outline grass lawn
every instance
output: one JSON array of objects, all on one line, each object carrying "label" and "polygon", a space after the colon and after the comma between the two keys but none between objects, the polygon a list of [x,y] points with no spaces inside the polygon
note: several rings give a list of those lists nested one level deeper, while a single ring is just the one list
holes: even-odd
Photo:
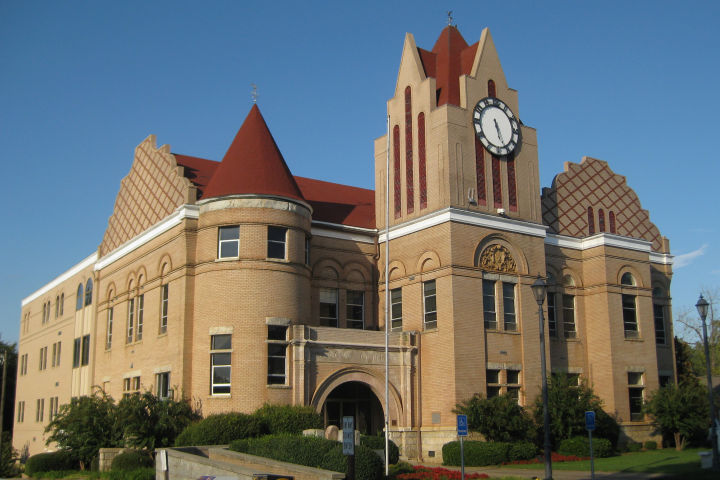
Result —
[{"label": "grass lawn", "polygon": [[[700,459],[698,452],[708,450],[692,448],[679,452],[673,449],[668,449],[624,454],[619,456],[595,459],[595,471],[612,471],[646,473],[665,473],[672,477],[686,477],[691,476],[692,480],[718,479],[716,473],[700,468]],[[570,462],[553,462],[553,470],[590,471],[590,460]],[[530,464],[528,465],[507,465],[502,468],[523,469],[534,469],[543,468],[541,464]]]}]

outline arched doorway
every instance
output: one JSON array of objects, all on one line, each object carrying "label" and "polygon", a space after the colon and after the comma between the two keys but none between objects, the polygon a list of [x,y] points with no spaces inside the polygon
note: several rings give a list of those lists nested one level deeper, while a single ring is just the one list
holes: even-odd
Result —
[{"label": "arched doorway", "polygon": [[363,434],[374,435],[383,431],[384,425],[383,409],[379,400],[366,383],[351,381],[339,385],[330,392],[323,405],[321,413],[324,419],[325,426],[334,425],[341,429],[343,416],[354,416],[355,429]]}]

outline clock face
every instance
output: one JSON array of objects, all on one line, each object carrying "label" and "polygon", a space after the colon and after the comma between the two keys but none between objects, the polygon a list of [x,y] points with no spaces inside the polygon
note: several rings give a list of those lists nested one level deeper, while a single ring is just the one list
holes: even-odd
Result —
[{"label": "clock face", "polygon": [[478,102],[473,111],[473,124],[478,138],[488,151],[496,155],[507,155],[513,152],[518,145],[520,133],[518,120],[508,106],[499,99],[492,97],[486,97]]}]

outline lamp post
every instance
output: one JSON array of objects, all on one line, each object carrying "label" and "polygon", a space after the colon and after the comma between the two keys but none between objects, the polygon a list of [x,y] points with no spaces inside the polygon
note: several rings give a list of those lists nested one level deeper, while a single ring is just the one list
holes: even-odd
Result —
[{"label": "lamp post", "polygon": [[718,443],[715,410],[713,399],[712,377],[710,356],[707,332],[706,319],[708,311],[709,303],[705,300],[701,294],[696,305],[697,310],[702,322],[703,341],[706,360],[707,383],[710,407],[711,431],[712,453],[712,469],[716,471],[720,471],[720,460],[718,456]]},{"label": "lamp post", "polygon": [[550,432],[549,412],[548,389],[546,367],[546,360],[545,339],[543,310],[542,306],[545,299],[547,286],[539,274],[536,280],[531,287],[538,305],[540,344],[541,353],[540,357],[541,363],[542,391],[544,431],[544,452],[545,474],[545,480],[552,480],[552,464],[551,455]]}]

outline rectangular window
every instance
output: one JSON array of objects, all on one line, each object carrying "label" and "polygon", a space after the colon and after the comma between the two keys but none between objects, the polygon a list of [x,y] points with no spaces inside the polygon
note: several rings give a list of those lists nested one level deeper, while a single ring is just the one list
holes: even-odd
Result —
[{"label": "rectangular window", "polygon": [[21,359],[20,368],[20,375],[26,375],[27,373],[28,358],[28,354],[24,354],[19,358]]},{"label": "rectangular window", "polygon": [[36,422],[43,422],[44,420],[44,399],[38,399],[36,405]]},{"label": "rectangular window", "polygon": [[54,367],[56,366],[57,350],[57,343],[53,343],[52,348],[51,366]]},{"label": "rectangular window", "polygon": [[321,288],[319,290],[319,309],[320,325],[323,326],[338,327],[337,302],[337,289]]},{"label": "rectangular window", "polygon": [[48,346],[40,348],[40,352],[39,365],[39,370],[45,370],[47,367]]},{"label": "rectangular window", "polygon": [[364,291],[356,291],[348,290],[346,298],[346,324],[347,328],[364,329]]},{"label": "rectangular window", "polygon": [[123,397],[125,398],[131,395],[139,395],[141,386],[141,376],[135,376],[133,377],[127,377],[123,379]]},{"label": "rectangular window", "polygon": [[52,421],[55,416],[57,415],[58,411],[58,397],[52,397],[48,400],[50,400],[49,405],[48,415],[49,421]]},{"label": "rectangular window", "polygon": [[286,384],[286,379],[287,333],[287,326],[275,325],[268,325],[268,357],[267,384]]},{"label": "rectangular window", "polygon": [[81,349],[81,337],[80,339],[79,337],[74,339],[73,360],[73,368],[75,368],[80,367]]},{"label": "rectangular window", "polygon": [[567,295],[562,295],[563,307],[563,329],[565,338],[577,338],[574,310],[574,305],[575,299],[574,295]]},{"label": "rectangular window", "polygon": [[287,228],[275,226],[268,226],[268,232],[267,255],[268,258],[281,259],[286,259],[286,246]]},{"label": "rectangular window", "polygon": [[107,350],[111,349],[112,343],[113,321],[114,309],[112,307],[108,309],[107,321],[106,342],[105,348]]},{"label": "rectangular window", "polygon": [[169,297],[169,284],[164,284],[161,288],[161,309],[160,330],[160,334],[163,334],[167,332],[168,317]]},{"label": "rectangular window", "polygon": [[133,339],[134,331],[134,321],[135,307],[134,298],[130,298],[128,302],[128,311],[127,328],[126,343],[132,343]]},{"label": "rectangular window", "polygon": [[517,401],[519,401],[520,386],[520,371],[516,370],[508,369],[506,373],[507,394],[513,398]]},{"label": "rectangular window", "polygon": [[548,321],[549,331],[549,336],[556,337],[557,335],[557,323],[556,310],[555,293],[549,292],[547,295]]},{"label": "rectangular window", "polygon": [[491,398],[500,395],[500,377],[499,379],[500,370],[496,369],[486,369],[486,394],[487,398]]},{"label": "rectangular window", "polygon": [[423,283],[424,313],[424,329],[437,328],[437,316],[436,293],[436,280],[431,280]]},{"label": "rectangular window", "polygon": [[170,372],[162,372],[157,374],[156,375],[156,396],[160,399],[166,399],[170,398]]},{"label": "rectangular window", "polygon": [[515,285],[511,283],[502,282],[503,298],[504,329],[504,331],[516,331],[517,327],[515,309]]},{"label": "rectangular window", "polygon": [[231,392],[231,334],[223,334],[221,335],[211,335],[211,395],[229,395]]},{"label": "rectangular window", "polygon": [[218,238],[218,258],[239,258],[239,228],[238,224],[233,226],[227,226],[219,227]]},{"label": "rectangular window", "polygon": [[622,294],[623,324],[624,324],[625,338],[638,338],[638,328],[636,312],[636,307],[635,296],[633,295]]},{"label": "rectangular window", "polygon": [[144,319],[144,294],[142,294],[137,297],[137,324],[135,340],[138,341],[142,340]]},{"label": "rectangular window", "polygon": [[56,362],[55,366],[60,366],[61,356],[61,342],[57,342],[57,349]]},{"label": "rectangular window", "polygon": [[664,305],[654,304],[653,306],[654,316],[654,320],[656,340],[656,344],[661,345],[666,345],[665,327],[664,310]]},{"label": "rectangular window", "polygon": [[644,385],[642,372],[628,372],[628,384],[630,415],[630,421],[644,421],[644,416],[642,412],[643,400],[643,385]]},{"label": "rectangular window", "polygon": [[495,282],[491,280],[483,280],[483,302],[484,324],[486,330],[497,330],[497,321],[495,301]]},{"label": "rectangular window", "polygon": [[18,403],[17,416],[17,422],[20,423],[24,422],[25,401],[19,401]]},{"label": "rectangular window", "polygon": [[393,330],[402,330],[402,288],[397,288],[390,291],[391,313],[391,326]]},{"label": "rectangular window", "polygon": [[81,366],[85,366],[89,364],[90,344],[90,335],[86,335],[82,337],[82,353]]}]

